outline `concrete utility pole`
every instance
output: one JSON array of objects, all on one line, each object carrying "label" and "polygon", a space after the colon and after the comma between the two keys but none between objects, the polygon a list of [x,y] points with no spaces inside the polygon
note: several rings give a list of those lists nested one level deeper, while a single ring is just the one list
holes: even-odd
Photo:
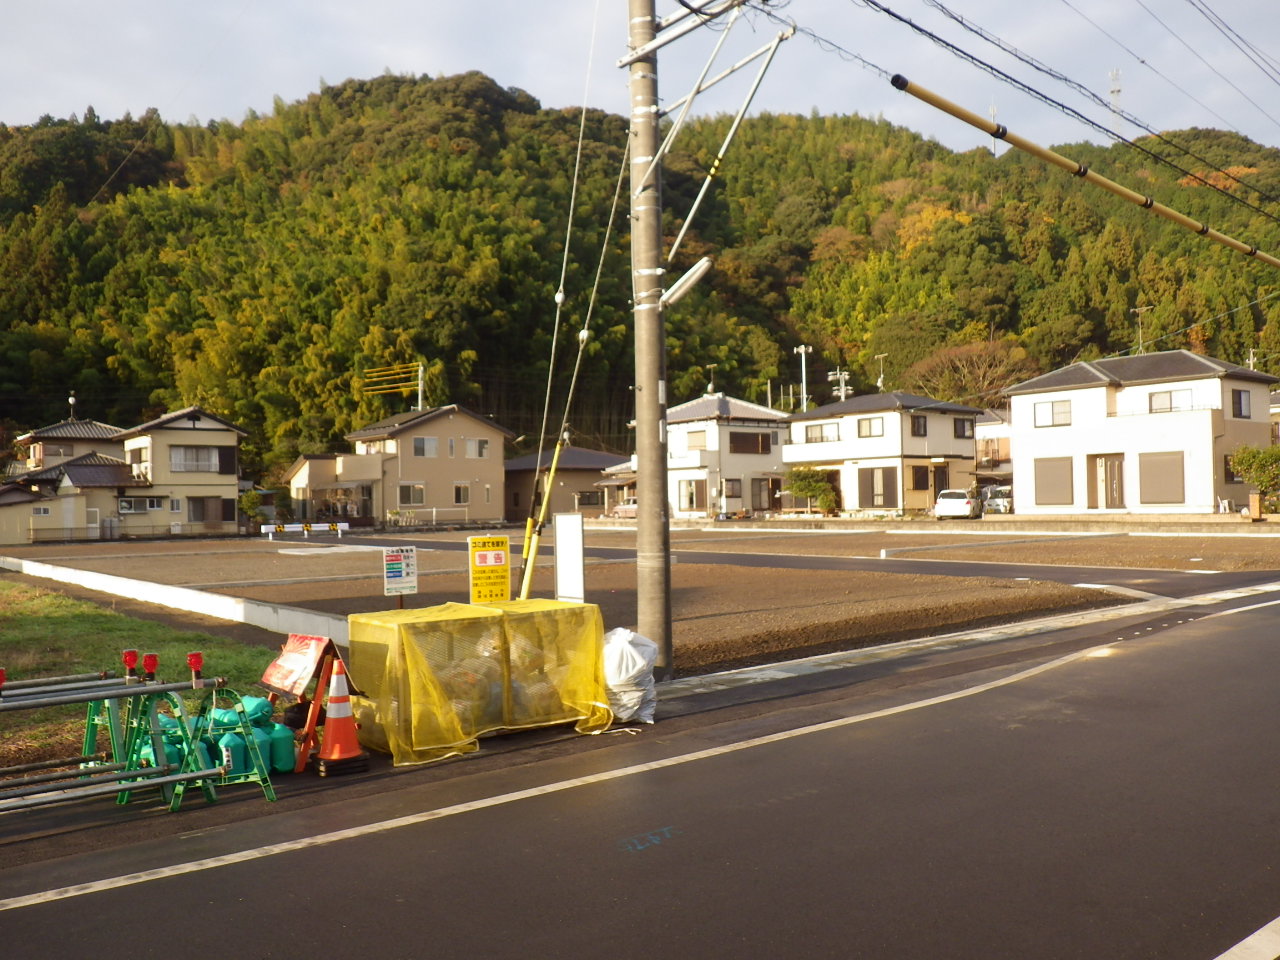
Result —
[{"label": "concrete utility pole", "polygon": [[849,390],[848,385],[849,372],[837,367],[836,370],[827,374],[827,381],[837,384],[834,390],[835,394],[840,401],[847,399]]},{"label": "concrete utility pole", "polygon": [[793,348],[793,352],[800,356],[802,372],[801,397],[801,412],[807,411],[808,398],[807,383],[807,356],[812,353],[813,349],[811,345],[801,345]]},{"label": "concrete utility pole", "polygon": [[[629,65],[630,127],[631,243],[634,314],[637,478],[637,630],[660,647],[654,676],[667,680],[673,673],[670,592],[670,570],[667,487],[667,451],[665,341],[660,300],[663,292],[660,164],[653,163],[660,145],[658,125],[657,49]],[[655,0],[628,0],[630,50],[637,51],[655,39]]]}]

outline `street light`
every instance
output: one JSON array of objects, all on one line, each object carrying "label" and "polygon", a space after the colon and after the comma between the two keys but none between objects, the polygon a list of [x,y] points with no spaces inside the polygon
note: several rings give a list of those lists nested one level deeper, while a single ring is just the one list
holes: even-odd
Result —
[{"label": "street light", "polygon": [[709,379],[706,391],[709,395],[715,393],[714,378],[714,371],[718,365],[717,363],[706,364]]},{"label": "street light", "polygon": [[807,404],[808,400],[807,389],[807,356],[812,353],[813,349],[811,345],[801,345],[793,348],[793,353],[800,355],[802,371],[802,383],[801,412],[807,411]]},{"label": "street light", "polygon": [[880,392],[884,392],[884,359],[889,355],[886,353],[882,353],[874,356],[875,360],[879,361],[879,375],[877,381],[877,387]]},{"label": "street light", "polygon": [[1142,315],[1153,308],[1151,305],[1131,308],[1131,312],[1135,315],[1137,323],[1138,340],[1135,351],[1138,355],[1144,353],[1144,345],[1142,325]]}]

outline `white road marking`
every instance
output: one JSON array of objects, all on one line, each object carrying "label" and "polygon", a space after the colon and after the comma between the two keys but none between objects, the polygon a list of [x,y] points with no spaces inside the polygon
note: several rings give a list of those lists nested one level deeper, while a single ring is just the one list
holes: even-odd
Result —
[{"label": "white road marking", "polygon": [[1022,681],[1091,655],[1101,646],[1079,651],[1006,677],[919,701],[838,719],[667,758],[449,806],[373,823],[237,852],[0,900],[0,911],[13,910],[77,896],[86,895],[184,875],[377,834],[440,819],[694,762],[958,700]]}]

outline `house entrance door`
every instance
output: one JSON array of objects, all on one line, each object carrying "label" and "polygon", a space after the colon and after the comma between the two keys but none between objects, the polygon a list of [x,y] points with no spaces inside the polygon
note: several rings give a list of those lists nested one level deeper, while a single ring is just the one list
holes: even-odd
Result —
[{"label": "house entrance door", "polygon": [[1088,504],[1089,508],[1124,509],[1123,454],[1107,454],[1089,456],[1093,479],[1089,493]]},{"label": "house entrance door", "polygon": [[99,539],[100,535],[100,517],[99,508],[86,508],[86,539]]}]

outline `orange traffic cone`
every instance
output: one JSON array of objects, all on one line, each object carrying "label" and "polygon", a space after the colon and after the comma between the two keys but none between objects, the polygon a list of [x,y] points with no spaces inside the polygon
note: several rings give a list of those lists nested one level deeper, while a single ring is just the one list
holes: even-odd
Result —
[{"label": "orange traffic cone", "polygon": [[366,771],[369,765],[368,756],[359,746],[343,661],[335,656],[328,698],[322,747],[315,761],[319,775],[324,776]]}]

